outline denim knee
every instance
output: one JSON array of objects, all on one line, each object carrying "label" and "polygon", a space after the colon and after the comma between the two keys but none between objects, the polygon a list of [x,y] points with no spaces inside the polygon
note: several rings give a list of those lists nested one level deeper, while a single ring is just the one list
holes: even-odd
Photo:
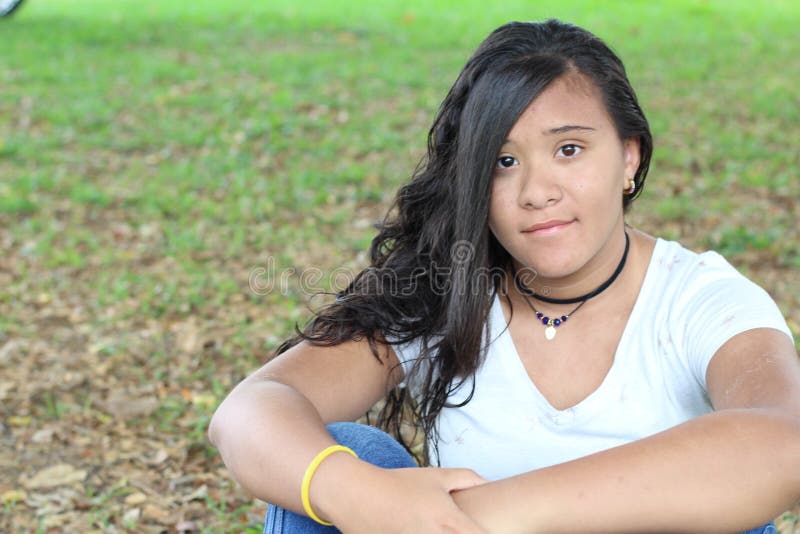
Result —
[{"label": "denim knee", "polygon": [[335,441],[350,448],[358,455],[359,459],[379,467],[392,469],[397,468],[417,467],[416,462],[403,446],[388,434],[377,428],[367,425],[349,422],[339,422],[326,425],[327,429]]},{"label": "denim knee", "polygon": [[769,523],[755,529],[753,529],[740,534],[777,534],[777,529],[773,521]]}]

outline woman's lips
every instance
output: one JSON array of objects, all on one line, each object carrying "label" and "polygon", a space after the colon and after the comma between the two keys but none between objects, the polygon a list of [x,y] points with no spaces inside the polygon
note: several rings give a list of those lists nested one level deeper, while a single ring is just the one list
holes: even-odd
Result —
[{"label": "woman's lips", "polygon": [[523,233],[528,233],[538,235],[545,235],[559,232],[560,231],[570,225],[574,221],[558,220],[551,220],[536,224],[524,230]]}]

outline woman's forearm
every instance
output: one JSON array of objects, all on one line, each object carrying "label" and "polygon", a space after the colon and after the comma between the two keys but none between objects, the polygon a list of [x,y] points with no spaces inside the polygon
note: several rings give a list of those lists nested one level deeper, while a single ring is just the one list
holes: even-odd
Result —
[{"label": "woman's forearm", "polygon": [[[252,494],[273,504],[303,513],[300,492],[302,478],[309,463],[323,449],[334,442],[313,404],[291,387],[279,383],[264,381],[241,385],[222,404],[212,420],[209,434],[235,478]],[[477,534],[482,530],[454,504],[450,494],[454,489],[468,487],[485,481],[468,470],[382,469],[345,453],[336,453],[326,458],[315,470],[309,494],[311,508],[323,519],[333,522],[344,532],[459,532]]]},{"label": "woman's forearm", "polygon": [[754,409],[722,411],[703,416],[650,437],[576,460],[477,487],[454,494],[458,505],[491,532],[513,533],[518,532],[735,532],[763,524],[800,499],[800,419]]},{"label": "woman's forearm", "polygon": [[276,382],[263,381],[242,384],[220,405],[211,422],[209,429],[209,438],[218,449],[227,467],[237,481],[255,497],[292,510],[301,511],[300,489],[302,477],[309,462],[324,448],[334,443],[316,409],[305,397],[289,386]]}]

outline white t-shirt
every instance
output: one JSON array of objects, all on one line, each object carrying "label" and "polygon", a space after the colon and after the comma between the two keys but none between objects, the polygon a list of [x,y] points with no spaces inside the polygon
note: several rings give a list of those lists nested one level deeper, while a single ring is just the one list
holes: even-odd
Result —
[{"label": "white t-shirt", "polygon": [[[643,438],[714,410],[706,393],[706,369],[714,353],[732,336],[753,328],[770,327],[792,335],[778,307],[765,291],[739,273],[716,252],[695,253],[674,242],[658,239],[644,281],[617,348],[613,364],[599,387],[577,405],[561,411],[552,407],[530,380],[509,334],[498,296],[493,303],[490,315],[491,340],[485,361],[476,373],[473,398],[461,408],[443,408],[438,418],[440,466],[472,468],[487,479],[494,480],[553,465]],[[416,380],[407,374],[419,352],[419,343],[414,341],[394,348],[407,373],[406,382],[414,394]],[[448,399],[452,403],[460,403],[473,391],[469,380]]]}]

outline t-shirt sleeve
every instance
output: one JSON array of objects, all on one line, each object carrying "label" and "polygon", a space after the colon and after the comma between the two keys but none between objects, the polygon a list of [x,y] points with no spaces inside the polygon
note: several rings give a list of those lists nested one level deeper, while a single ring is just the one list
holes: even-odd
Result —
[{"label": "t-shirt sleeve", "polygon": [[421,353],[422,340],[417,338],[405,343],[397,343],[397,339],[387,334],[386,339],[391,344],[394,351],[404,372],[404,377],[398,387],[407,387],[413,396],[417,397],[420,391],[422,378],[427,370],[426,362],[422,362],[418,365],[416,365]]},{"label": "t-shirt sleeve", "polygon": [[697,262],[683,286],[679,300],[678,312],[675,316],[677,330],[682,333],[682,353],[688,359],[687,363],[698,382],[706,388],[706,371],[711,360],[720,347],[737,334],[756,328],[772,328],[780,331],[792,338],[792,334],[778,306],[766,291],[742,275],[720,255],[714,252],[706,252],[697,257]]},{"label": "t-shirt sleeve", "polygon": [[[416,339],[406,343],[396,344],[392,344],[392,346],[404,371],[404,378],[403,383],[408,378],[412,369],[414,363],[418,357],[420,350],[420,341]],[[387,337],[387,340],[391,342],[396,340]]]}]

